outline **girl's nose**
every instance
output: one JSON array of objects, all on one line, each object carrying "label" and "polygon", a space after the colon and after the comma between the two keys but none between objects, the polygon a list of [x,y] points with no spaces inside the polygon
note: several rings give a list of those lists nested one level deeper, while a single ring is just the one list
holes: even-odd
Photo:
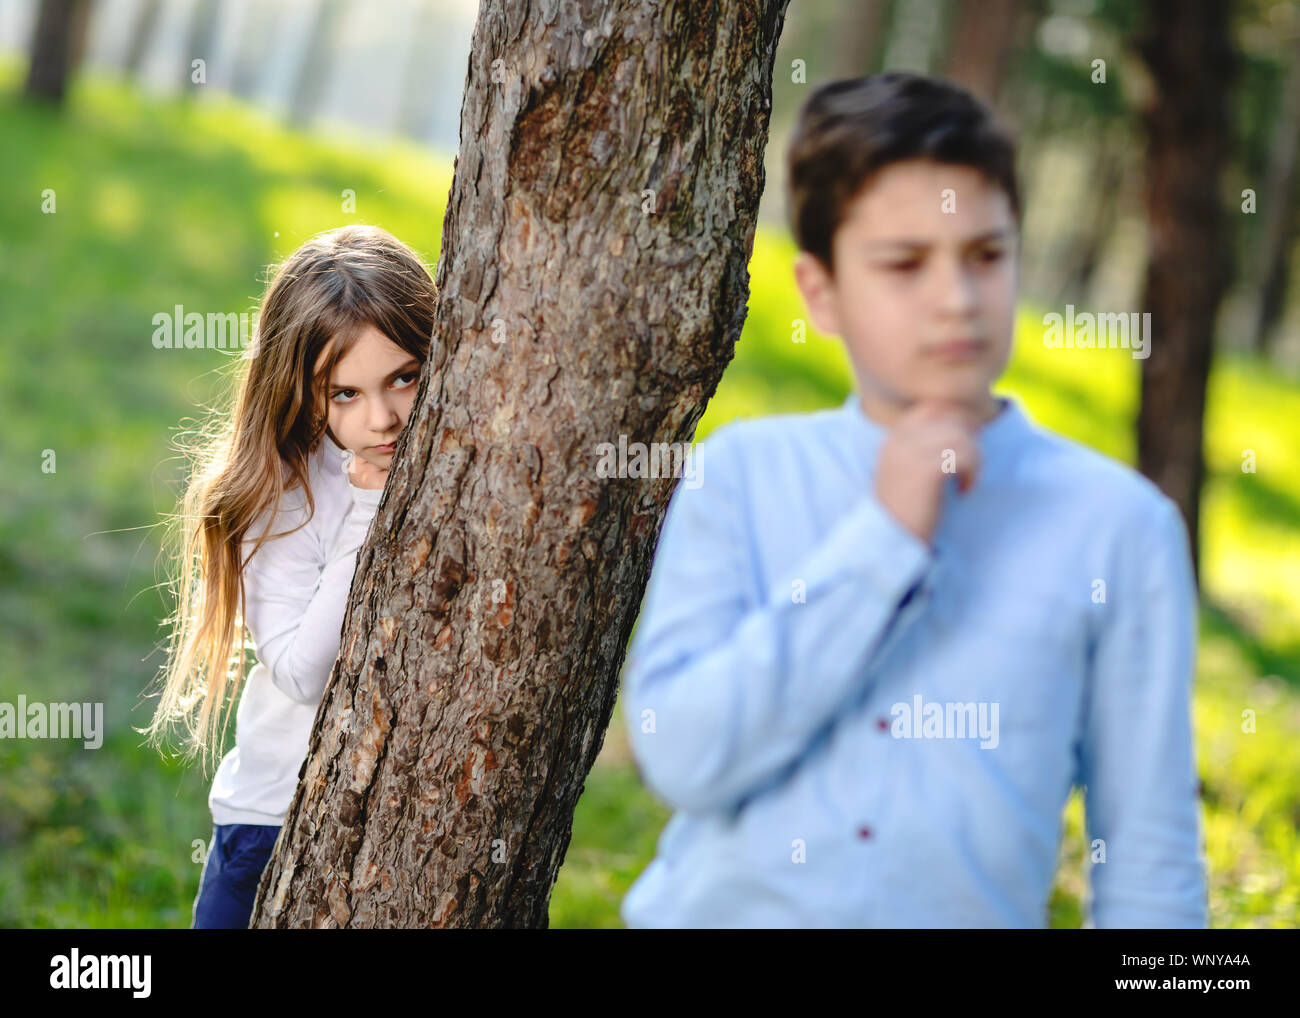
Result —
[{"label": "girl's nose", "polygon": [[371,426],[375,431],[384,432],[389,431],[401,424],[400,417],[393,406],[389,405],[386,401],[381,400],[372,404],[373,408],[371,420]]}]

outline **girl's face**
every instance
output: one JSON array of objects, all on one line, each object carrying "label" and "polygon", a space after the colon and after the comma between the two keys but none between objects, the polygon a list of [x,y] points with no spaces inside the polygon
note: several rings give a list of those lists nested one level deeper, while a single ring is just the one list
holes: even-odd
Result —
[{"label": "girl's face", "polygon": [[[393,444],[409,419],[422,363],[372,325],[366,324],[351,349],[339,360],[329,381],[326,394],[329,431],[339,445],[379,468],[388,469],[392,462]],[[315,364],[319,370],[329,349],[328,345]]]}]

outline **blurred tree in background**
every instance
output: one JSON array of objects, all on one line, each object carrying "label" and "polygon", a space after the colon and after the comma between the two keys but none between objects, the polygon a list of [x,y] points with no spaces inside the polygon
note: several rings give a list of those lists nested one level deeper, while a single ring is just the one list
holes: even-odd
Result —
[{"label": "blurred tree in background", "polygon": [[41,0],[35,30],[33,34],[29,67],[25,88],[26,96],[59,105],[63,102],[68,74],[79,63],[88,21],[89,0]]},{"label": "blurred tree in background", "polygon": [[1191,5],[1177,0],[1145,0],[1145,21],[1136,45],[1149,70],[1152,88],[1142,113],[1146,143],[1146,200],[1150,240],[1142,311],[1151,313],[1150,355],[1141,361],[1140,407],[1137,422],[1138,467],[1177,503],[1187,525],[1194,562],[1199,574],[1200,495],[1204,476],[1203,439],[1205,398],[1212,356],[1215,322],[1230,270],[1231,248],[1226,242],[1221,179],[1232,145],[1228,122],[1230,93],[1236,79],[1236,60],[1229,34],[1226,0],[1205,0]]}]

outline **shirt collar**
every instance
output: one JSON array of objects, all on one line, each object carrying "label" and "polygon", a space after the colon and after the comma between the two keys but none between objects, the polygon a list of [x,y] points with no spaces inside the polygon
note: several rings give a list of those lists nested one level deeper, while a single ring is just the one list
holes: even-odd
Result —
[{"label": "shirt collar", "polygon": [[[981,475],[986,475],[1014,462],[1016,449],[1032,430],[1034,425],[1015,396],[1000,395],[996,397],[1000,410],[992,419],[981,427],[977,437],[977,442],[981,455]],[[887,429],[867,416],[861,407],[859,391],[855,389],[848,394],[840,409],[846,423],[846,430],[858,448],[865,449],[874,464]]]},{"label": "shirt collar", "polygon": [[344,461],[347,451],[337,444],[327,432],[320,440],[320,448],[322,457],[327,464],[332,464],[337,470]]}]

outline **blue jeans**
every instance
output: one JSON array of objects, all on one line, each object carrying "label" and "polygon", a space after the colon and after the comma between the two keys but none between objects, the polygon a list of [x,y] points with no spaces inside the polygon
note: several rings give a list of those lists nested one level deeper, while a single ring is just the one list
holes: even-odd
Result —
[{"label": "blue jeans", "polygon": [[274,847],[281,827],[273,825],[233,824],[215,826],[211,845],[204,863],[198,894],[194,902],[192,929],[244,929],[248,928],[259,882]]}]

